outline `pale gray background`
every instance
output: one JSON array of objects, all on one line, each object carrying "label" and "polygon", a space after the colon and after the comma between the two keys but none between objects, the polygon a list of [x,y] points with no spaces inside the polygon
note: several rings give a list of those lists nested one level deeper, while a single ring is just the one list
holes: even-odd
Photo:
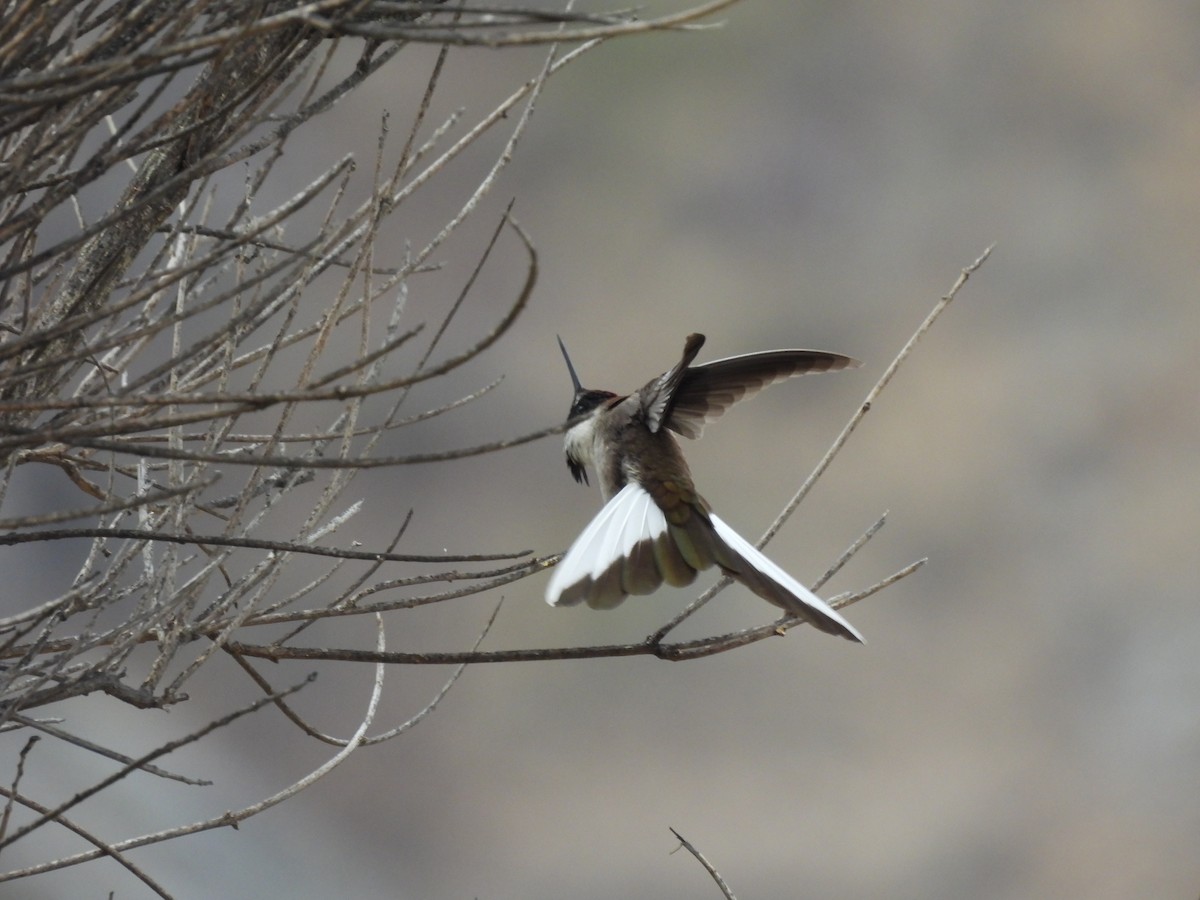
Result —
[{"label": "pale gray background", "polygon": [[[780,346],[813,346],[858,355],[862,370],[787,384],[734,411],[687,450],[702,489],[730,523],[752,537],[760,533],[957,271],[995,240],[996,252],[927,339],[770,553],[808,581],[885,508],[890,524],[830,589],[856,588],[922,555],[931,562],[913,578],[848,612],[870,643],[860,648],[807,631],[688,665],[629,660],[495,666],[469,671],[432,718],[400,741],[362,754],[309,793],[235,832],[208,834],[137,857],[182,896],[511,898],[712,897],[718,890],[666,830],[673,825],[709,855],[741,898],[1192,897],[1200,893],[1200,613],[1197,596],[1200,151],[1200,8],[1193,3],[748,3],[732,9],[722,30],[614,42],[579,61],[549,85],[527,136],[462,253],[473,252],[508,197],[540,249],[543,275],[529,313],[494,353],[437,391],[469,390],[504,373],[506,383],[481,406],[427,431],[428,446],[398,436],[389,453],[465,444],[535,428],[564,416],[571,393],[553,337],[561,332],[586,384],[628,391],[673,363],[687,331],[708,333],[703,359]],[[370,542],[413,506],[413,551],[562,549],[598,506],[598,492],[575,487],[553,439],[450,468],[409,469],[363,477],[350,492],[368,499],[362,538]],[[262,717],[171,763],[223,783],[201,809],[211,814],[282,787],[330,752],[296,742],[282,753],[278,718]],[[683,592],[630,602],[613,614],[546,608],[541,577],[512,588],[488,647],[635,640],[687,601]],[[380,108],[407,122],[430,57],[417,54],[390,79],[344,104],[288,163],[304,179],[348,148],[370,160]],[[536,54],[454,51],[439,112],[464,104],[474,118],[538,67]],[[389,639],[395,649],[467,647],[492,601],[479,599],[399,620]],[[367,672],[330,668],[301,704],[323,727],[347,733],[366,700]],[[417,711],[446,672],[395,670],[380,728]],[[520,253],[507,243],[513,273],[476,296],[450,349],[466,347],[510,297]],[[728,591],[688,633],[767,622],[772,612],[743,591]],[[197,810],[196,791],[115,812],[124,834]],[[428,221],[394,221],[385,252],[424,242],[462,196],[430,197]],[[90,871],[94,895],[141,896],[114,868]],[[147,729],[147,717],[92,706],[95,729]],[[434,282],[413,308],[441,309],[458,282]],[[196,710],[161,715],[164,736],[178,733]],[[467,191],[487,158],[481,153],[456,176]],[[313,667],[272,669],[278,681]]]}]

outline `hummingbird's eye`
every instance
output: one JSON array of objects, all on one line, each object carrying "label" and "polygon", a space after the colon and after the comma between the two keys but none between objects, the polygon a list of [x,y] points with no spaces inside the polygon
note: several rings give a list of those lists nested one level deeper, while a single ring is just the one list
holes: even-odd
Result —
[{"label": "hummingbird's eye", "polygon": [[590,412],[615,395],[609,392],[596,390],[590,390],[579,393],[576,397],[571,407],[568,418],[574,419]]}]

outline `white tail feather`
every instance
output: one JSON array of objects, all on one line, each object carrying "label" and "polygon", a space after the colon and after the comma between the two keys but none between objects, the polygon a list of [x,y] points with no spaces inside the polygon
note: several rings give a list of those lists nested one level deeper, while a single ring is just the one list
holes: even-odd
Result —
[{"label": "white tail feather", "polygon": [[[675,584],[689,583],[695,576],[694,565],[709,566],[714,559],[733,577],[770,602],[828,632],[862,642],[862,636],[831,607],[768,558],[715,515],[710,514],[698,532],[693,527],[686,539],[705,562],[687,564],[679,552],[676,534],[649,493],[633,482],[626,484],[597,514],[558,563],[547,587],[546,600],[551,606],[574,605],[585,601],[594,608],[613,608],[629,594],[650,594],[668,580]],[[655,553],[674,554],[675,563],[667,566]]]},{"label": "white tail feather", "polygon": [[[748,563],[769,579],[785,589],[797,601],[818,617],[837,623],[858,642],[865,643],[860,633],[819,597],[796,580],[714,514],[709,514],[716,533],[725,543]],[[795,614],[803,614],[799,609],[788,609]]]},{"label": "white tail feather", "polygon": [[[641,541],[658,539],[667,529],[666,519],[646,491],[634,483],[629,483],[606,504],[573,543],[555,569],[546,591],[546,600],[551,606],[576,604],[587,598],[593,606],[588,590],[591,585],[600,583],[604,574],[616,563],[631,553],[635,545]],[[616,598],[606,605],[616,605],[622,598]]]}]

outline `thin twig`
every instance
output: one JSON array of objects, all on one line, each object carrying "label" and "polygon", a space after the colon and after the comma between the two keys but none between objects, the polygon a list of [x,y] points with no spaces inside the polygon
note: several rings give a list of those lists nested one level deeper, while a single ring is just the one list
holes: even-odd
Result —
[{"label": "thin twig", "polygon": [[[963,269],[948,293],[939,300],[872,388],[812,471],[755,545],[763,549],[791,516],[829,466],[919,341],[953,300],[972,274],[986,261],[995,245],[986,248],[975,261]],[[724,577],[703,593],[680,613],[653,634],[652,641],[660,641],[732,582],[732,578]]]},{"label": "thin twig", "polygon": [[[41,731],[60,740],[109,759],[128,765],[137,762],[133,758],[117,752],[42,721],[15,713],[10,719],[15,723]],[[150,764],[141,764],[141,770],[158,777],[194,786],[209,786],[214,783],[210,780],[193,778],[171,772]]]},{"label": "thin twig", "polygon": [[[11,789],[0,787],[0,795],[5,796],[10,804],[17,803],[43,816],[53,816],[53,821],[58,825],[75,834],[96,848],[93,858],[104,856],[112,859],[141,881],[156,894],[165,900],[172,900],[172,895],[161,885],[115,847],[63,815],[54,813],[51,809]],[[0,880],[7,880],[4,876],[0,874]]]},{"label": "thin twig", "polygon": [[[166,742],[154,750],[126,764],[122,768],[43,814],[38,818],[0,840],[0,849],[10,845],[34,830],[56,819],[70,809],[160,757],[199,740],[213,731],[223,727],[244,716],[252,713],[271,702],[273,698],[266,696],[208,723],[184,737]],[[310,684],[316,675],[311,675],[301,682],[281,692],[278,696],[287,696]],[[6,874],[0,874],[0,881],[7,880]]]},{"label": "thin twig", "polygon": [[757,545],[761,548],[772,538],[791,515],[832,462],[902,365],[907,359],[919,341],[955,298],[968,279],[989,257],[995,244],[987,247],[975,261],[963,269],[950,291],[939,300],[884,372],[805,481],[761,538]]},{"label": "thin twig", "polygon": [[668,827],[672,834],[680,841],[681,845],[691,853],[702,865],[719,888],[727,900],[736,900],[735,896],[723,878],[717,870],[700,851],[696,848],[673,827]]},{"label": "thin twig", "polygon": [[[232,547],[264,550],[273,552],[358,560],[432,563],[492,561],[517,559],[531,555],[533,550],[487,554],[440,555],[401,554],[315,546],[311,544],[217,535],[189,534],[173,534],[135,529],[105,528],[77,528],[39,531],[18,534],[0,535],[0,546],[83,538],[117,539],[187,545]],[[460,573],[457,577],[476,577],[471,573]]]},{"label": "thin twig", "polygon": [[[384,654],[353,648],[330,648],[248,644],[232,640],[225,645],[230,652],[274,661],[291,660],[330,661],[416,665],[447,665],[589,659],[642,656],[650,656],[667,661],[687,661],[717,654],[783,634],[792,627],[807,624],[804,619],[789,617],[778,622],[719,635],[671,643],[644,640],[635,643],[485,651],[441,651],[411,652],[389,651]],[[850,605],[868,597],[916,571],[926,560],[918,560],[863,590],[835,597],[829,603],[836,609]]]}]

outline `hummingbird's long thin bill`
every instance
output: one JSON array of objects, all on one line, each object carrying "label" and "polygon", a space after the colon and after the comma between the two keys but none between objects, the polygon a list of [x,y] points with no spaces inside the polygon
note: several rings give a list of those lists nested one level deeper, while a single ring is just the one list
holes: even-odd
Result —
[{"label": "hummingbird's long thin bill", "polygon": [[583,390],[582,386],[571,361],[564,343],[560,336],[556,335],[556,337],[573,383],[574,390],[577,394]]}]

